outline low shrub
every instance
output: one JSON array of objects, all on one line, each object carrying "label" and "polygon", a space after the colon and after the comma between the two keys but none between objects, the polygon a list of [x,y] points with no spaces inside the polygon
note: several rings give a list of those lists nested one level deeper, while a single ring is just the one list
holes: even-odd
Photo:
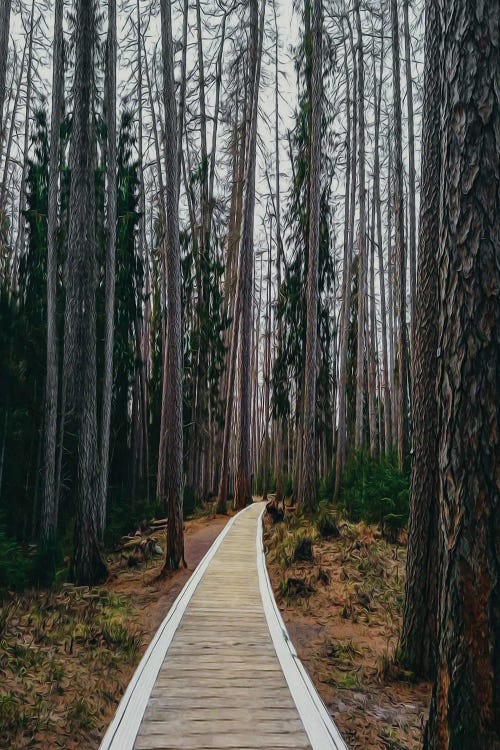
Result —
[{"label": "low shrub", "polygon": [[21,591],[31,583],[33,572],[33,560],[23,548],[14,540],[9,536],[4,528],[0,526],[0,592],[8,590],[17,591]]},{"label": "low shrub", "polygon": [[387,536],[396,537],[400,530],[407,524],[409,512],[409,477],[400,470],[394,455],[375,460],[365,453],[359,451],[346,465],[340,490],[340,504],[345,510],[349,518],[355,522],[363,520],[369,523],[379,523]]}]

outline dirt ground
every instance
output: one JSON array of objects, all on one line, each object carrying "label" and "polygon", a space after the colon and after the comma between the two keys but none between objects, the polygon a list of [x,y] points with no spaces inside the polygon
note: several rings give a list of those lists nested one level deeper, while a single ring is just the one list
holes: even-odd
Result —
[{"label": "dirt ground", "polygon": [[[97,748],[140,658],[179,592],[228,520],[227,515],[186,521],[185,527],[185,554],[187,567],[162,580],[158,578],[163,559],[159,557],[130,569],[121,555],[109,556],[110,578],[104,586],[93,589],[65,586],[59,592],[37,591],[13,598],[0,609],[0,750],[76,750]],[[157,535],[160,545],[164,547],[164,537]]]},{"label": "dirt ground", "polygon": [[[402,617],[406,549],[404,544],[391,544],[382,539],[378,530],[362,525],[340,524],[341,537],[323,540],[308,524],[287,529],[285,523],[272,527],[268,520],[266,532],[267,560],[275,594],[292,640],[317,689],[347,742],[350,750],[417,750],[420,746],[430,699],[430,684],[416,682],[411,675],[396,666],[393,659],[398,640]],[[299,539],[312,538],[312,559],[292,560]],[[307,547],[304,553],[297,556],[308,557]]]}]

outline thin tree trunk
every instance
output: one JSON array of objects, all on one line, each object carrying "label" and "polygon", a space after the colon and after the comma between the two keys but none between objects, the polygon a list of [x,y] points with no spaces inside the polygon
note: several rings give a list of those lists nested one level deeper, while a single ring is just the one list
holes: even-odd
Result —
[{"label": "thin tree trunk", "polygon": [[54,12],[51,130],[49,160],[47,247],[47,330],[45,410],[44,473],[44,493],[41,526],[42,540],[46,543],[55,536],[57,530],[58,510],[56,488],[57,412],[58,402],[59,375],[56,313],[57,309],[58,225],[59,170],[60,154],[60,130],[63,112],[64,94],[64,50],[63,27],[64,0],[56,0]]},{"label": "thin tree trunk", "polygon": [[404,231],[403,163],[402,154],[402,129],[400,73],[399,29],[398,6],[397,0],[391,0],[392,22],[393,91],[394,101],[394,194],[396,281],[396,298],[398,318],[397,339],[396,398],[397,402],[398,458],[400,467],[404,466],[408,452],[408,430],[407,421],[408,417],[407,408],[408,366],[406,324],[406,253]]},{"label": "thin tree trunk", "polygon": [[257,0],[250,0],[250,25],[249,76],[252,94],[248,134],[248,141],[243,208],[243,221],[241,241],[241,312],[239,344],[238,385],[239,409],[238,413],[237,448],[237,468],[234,505],[235,509],[242,508],[251,501],[250,453],[251,417],[251,343],[252,297],[253,234],[254,224],[258,109],[261,63],[265,13],[265,0],[262,0],[259,24]]},{"label": "thin tree trunk", "polygon": [[100,536],[104,534],[106,517],[109,465],[109,450],[112,396],[113,374],[114,322],[115,300],[115,269],[117,221],[117,176],[116,89],[117,44],[116,11],[116,0],[108,0],[108,27],[106,65],[107,125],[107,235],[106,262],[105,301],[104,365],[101,426],[100,500],[99,504],[100,518]]},{"label": "thin tree trunk", "polygon": [[358,318],[357,341],[356,396],[355,437],[355,450],[361,450],[363,446],[364,420],[364,401],[365,323],[365,290],[366,268],[366,196],[365,173],[365,140],[364,65],[363,39],[360,9],[360,3],[356,2],[355,10],[357,37],[358,71],[358,118],[359,140],[359,231],[358,240],[359,244],[358,257]]},{"label": "thin tree trunk", "polygon": [[413,351],[413,450],[405,605],[401,641],[402,658],[414,672],[427,676],[433,676],[436,646],[438,543],[438,457],[436,383],[438,339],[437,312],[437,264],[436,239],[439,235],[440,135],[440,81],[439,58],[440,33],[439,12],[434,0],[426,0],[426,11],[424,93],[423,111],[421,203],[420,210],[420,239],[414,346]]},{"label": "thin tree trunk", "polygon": [[11,0],[0,0],[0,154],[2,150],[4,138],[4,113],[6,93],[6,82],[8,55],[10,26],[11,4]]},{"label": "thin tree trunk", "polygon": [[35,15],[35,0],[32,0],[30,22],[26,79],[25,106],[25,111],[23,145],[23,159],[19,203],[19,222],[18,235],[14,252],[14,256],[12,274],[12,286],[15,292],[17,290],[19,266],[20,260],[25,250],[26,222],[26,186],[28,170],[28,162],[30,122],[33,69],[34,13]]},{"label": "thin tree trunk", "polygon": [[323,13],[322,0],[314,0],[312,8],[312,30],[311,115],[310,138],[309,193],[309,224],[306,337],[304,380],[303,427],[302,463],[298,499],[309,510],[313,509],[316,503],[317,481],[316,449],[316,389],[317,367],[318,302],[320,223],[321,189],[322,100],[323,93],[322,88],[323,62],[322,53]]},{"label": "thin tree trunk", "polygon": [[167,343],[163,377],[166,382],[164,402],[161,407],[167,414],[163,423],[166,430],[166,502],[168,519],[165,569],[175,569],[184,564],[183,505],[183,432],[182,409],[182,357],[181,262],[179,232],[178,201],[176,110],[174,72],[174,54],[172,37],[171,0],[160,0],[161,18],[163,72],[163,96],[165,116],[166,232],[167,252]]},{"label": "thin tree trunk", "polygon": [[373,459],[377,454],[377,440],[376,407],[377,398],[376,391],[376,335],[375,287],[375,202],[372,199],[371,214],[370,240],[369,277],[369,329],[368,380],[369,424],[370,454]]},{"label": "thin tree trunk", "polygon": [[2,182],[0,190],[0,210],[5,211],[5,203],[7,195],[7,185],[9,174],[9,168],[11,160],[11,153],[16,127],[16,119],[19,103],[25,62],[28,44],[28,38],[26,38],[20,65],[18,78],[12,110],[10,118],[9,135],[7,141],[7,148],[6,148]]},{"label": "thin tree trunk", "polygon": [[408,224],[409,242],[410,291],[411,330],[412,334],[411,342],[413,347],[413,334],[416,321],[417,260],[416,249],[416,186],[415,153],[414,115],[412,70],[411,57],[411,42],[409,22],[409,0],[403,0],[405,55],[405,66],[408,120],[408,200],[409,220]]},{"label": "thin tree trunk", "polygon": [[[354,50],[352,55],[353,69],[353,87],[354,97],[351,101],[350,92],[347,49],[344,56],[347,91],[346,183],[344,221],[344,258],[342,315],[339,360],[339,399],[334,499],[338,501],[346,452],[347,361],[348,337],[349,333],[352,285],[352,264],[356,193],[357,167],[357,104],[356,100],[357,82],[357,68]],[[353,113],[351,122],[350,106],[352,102]]]}]

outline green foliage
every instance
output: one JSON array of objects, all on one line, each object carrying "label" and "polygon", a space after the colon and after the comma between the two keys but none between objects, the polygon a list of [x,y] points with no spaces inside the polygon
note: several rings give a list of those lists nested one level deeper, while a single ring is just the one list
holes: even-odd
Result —
[{"label": "green foliage", "polygon": [[364,520],[369,523],[380,523],[383,529],[394,535],[407,524],[409,512],[409,477],[398,468],[396,456],[391,456],[374,460],[366,453],[360,452],[355,454],[345,466],[340,493],[340,504],[345,510],[352,521]]},{"label": "green foliage", "polygon": [[338,524],[337,514],[326,502],[321,502],[314,518],[314,524],[320,537],[325,538],[337,538],[340,534]]},{"label": "green foliage", "polygon": [[298,518],[286,523],[276,525],[273,530],[273,536],[271,550],[269,554],[271,562],[275,562],[281,567],[286,569],[299,562],[311,561],[313,558],[313,544],[315,536],[317,536],[316,530],[306,523],[302,523],[302,519]]},{"label": "green foliage", "polygon": [[21,591],[29,584],[32,578],[33,570],[33,561],[26,553],[18,543],[8,536],[4,528],[0,527],[0,592],[7,590]]}]

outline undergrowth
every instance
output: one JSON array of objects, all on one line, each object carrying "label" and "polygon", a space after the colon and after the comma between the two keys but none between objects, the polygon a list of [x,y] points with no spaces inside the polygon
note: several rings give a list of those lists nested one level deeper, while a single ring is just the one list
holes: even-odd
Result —
[{"label": "undergrowth", "polygon": [[51,730],[60,736],[62,732],[80,739],[80,745],[84,747],[86,734],[101,725],[109,703],[115,703],[120,692],[121,673],[126,669],[132,670],[138,658],[142,643],[142,635],[133,624],[131,603],[128,597],[112,594],[104,590],[65,586],[58,592],[52,591],[23,593],[22,598],[14,595],[0,607],[0,670],[2,674],[2,695],[0,699],[0,733],[9,748],[46,747]]}]

